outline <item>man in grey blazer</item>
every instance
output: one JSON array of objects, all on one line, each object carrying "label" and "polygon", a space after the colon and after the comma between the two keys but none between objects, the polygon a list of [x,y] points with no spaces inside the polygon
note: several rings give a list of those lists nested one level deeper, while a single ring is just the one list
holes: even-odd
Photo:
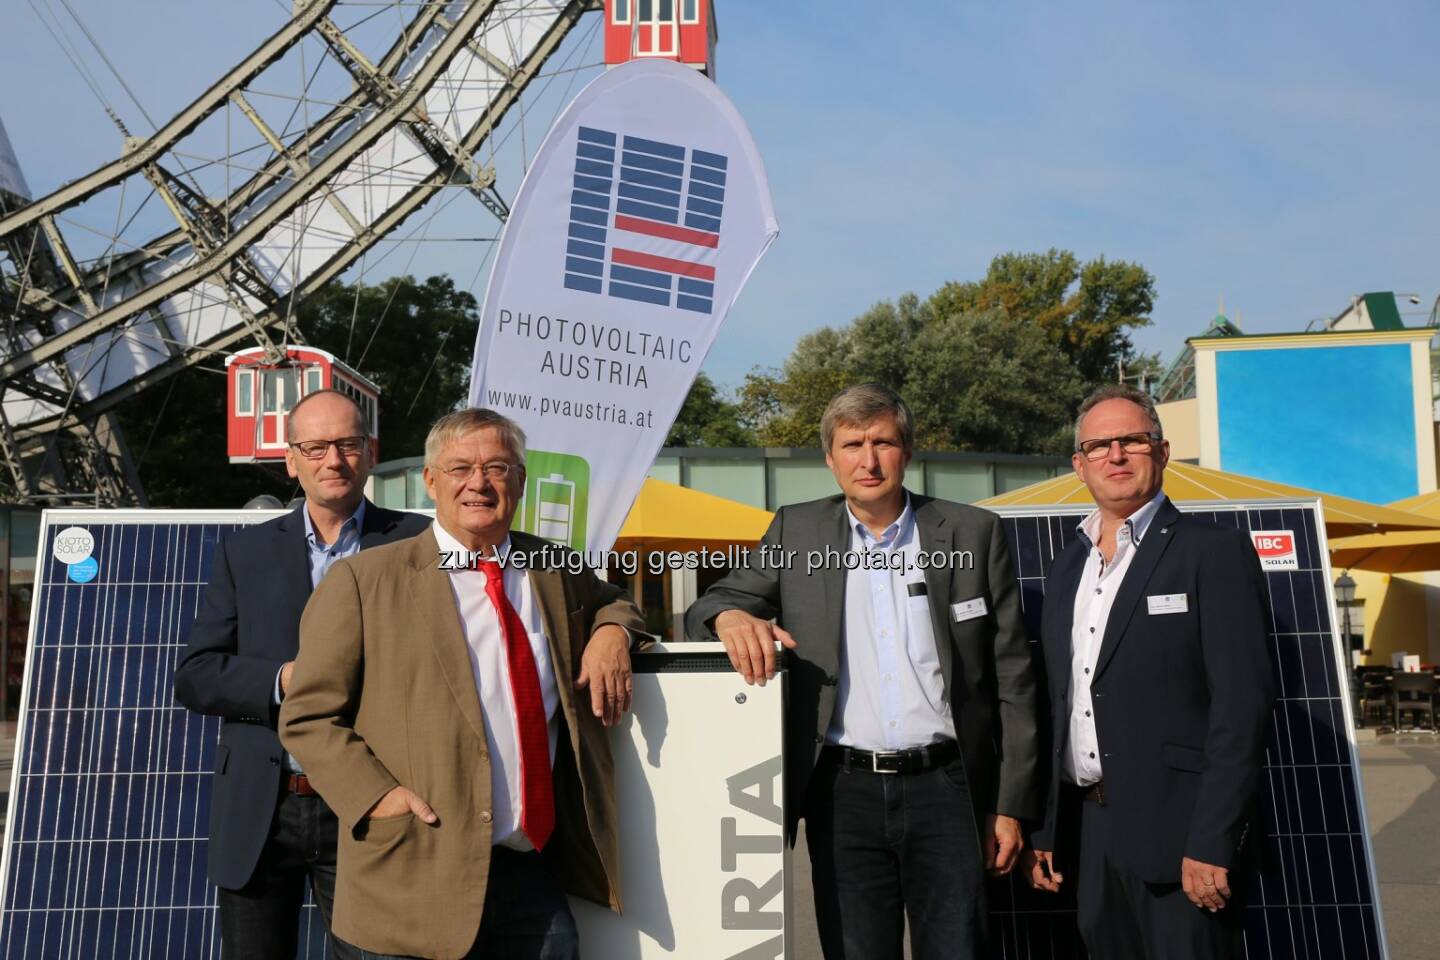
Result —
[{"label": "man in grey blazer", "polygon": [[903,399],[884,386],[864,383],[837,394],[821,419],[822,442],[842,495],[780,509],[750,561],[715,584],[686,612],[689,637],[719,639],[745,681],[763,684],[776,675],[776,642],[790,651],[785,731],[787,832],[793,844],[799,817],[805,817],[822,947],[827,960],[900,960],[907,914],[914,960],[982,956],[987,935],[985,872],[1008,873],[1022,847],[1019,820],[1038,817],[1036,679],[1020,611],[1015,571],[998,517],[982,509],[907,493],[902,480],[913,449],[913,418]]}]

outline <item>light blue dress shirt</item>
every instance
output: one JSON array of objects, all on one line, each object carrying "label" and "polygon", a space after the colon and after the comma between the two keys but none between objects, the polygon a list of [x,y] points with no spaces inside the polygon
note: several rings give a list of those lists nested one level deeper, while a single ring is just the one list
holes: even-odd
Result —
[{"label": "light blue dress shirt", "polygon": [[[358,553],[366,506],[366,502],[363,498],[355,512],[342,523],[340,532],[333,544],[325,544],[318,536],[308,510],[308,502],[301,510],[306,532],[307,552],[312,588],[317,587],[332,565],[338,560]],[[290,754],[285,752],[286,768],[294,773],[301,774],[303,770]],[[280,675],[277,671],[273,694],[275,704],[281,703]]]},{"label": "light blue dress shirt", "polygon": [[870,564],[859,564],[846,572],[842,653],[835,712],[826,735],[826,742],[875,751],[908,749],[955,737],[954,724],[944,686],[928,595],[918,586],[926,582],[915,561],[920,541],[908,495],[902,514],[878,538],[846,508],[851,528],[850,550],[854,555],[879,554]]}]

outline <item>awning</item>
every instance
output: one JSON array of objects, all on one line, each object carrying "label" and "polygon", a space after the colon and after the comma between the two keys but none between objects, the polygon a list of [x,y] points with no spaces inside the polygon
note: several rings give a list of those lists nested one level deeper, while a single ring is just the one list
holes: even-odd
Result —
[{"label": "awning", "polygon": [[702,548],[721,549],[734,544],[753,545],[761,539],[773,516],[770,512],[721,497],[647,477],[622,527],[615,546],[617,550],[695,550]]},{"label": "awning", "polygon": [[[1328,535],[1334,538],[1403,530],[1440,530],[1440,517],[1431,517],[1336,495],[1173,461],[1166,468],[1164,490],[1172,501],[1250,501],[1270,499],[1321,499]],[[983,507],[1093,503],[1088,490],[1072,472],[981,501],[977,504]]]}]

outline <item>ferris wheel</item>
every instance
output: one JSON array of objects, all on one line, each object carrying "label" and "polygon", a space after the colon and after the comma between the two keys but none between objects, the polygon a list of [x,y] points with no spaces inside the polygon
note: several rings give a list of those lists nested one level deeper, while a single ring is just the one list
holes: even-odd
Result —
[{"label": "ferris wheel", "polygon": [[[357,264],[392,232],[415,232],[451,201],[479,202],[497,234],[529,158],[577,82],[602,65],[596,45],[601,17],[577,30],[600,0],[351,0],[295,0],[289,21],[185,108],[145,136],[133,135],[113,110],[106,110],[125,136],[120,156],[42,196],[31,196],[0,129],[0,491],[0,502],[143,504],[143,491],[113,415],[117,405],[165,378],[202,362],[216,366],[237,349],[257,346],[276,359],[304,337],[295,320],[298,303]],[[101,95],[77,38],[51,31],[97,95]],[[106,67],[114,66],[66,0],[60,0]]]}]

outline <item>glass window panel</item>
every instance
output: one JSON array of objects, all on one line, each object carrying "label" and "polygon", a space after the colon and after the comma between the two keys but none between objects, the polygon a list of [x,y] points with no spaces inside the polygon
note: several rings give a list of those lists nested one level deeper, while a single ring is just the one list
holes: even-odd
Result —
[{"label": "glass window panel", "polygon": [[672,21],[674,16],[673,7],[673,0],[659,0],[659,18],[662,23]]},{"label": "glass window panel", "polygon": [[927,478],[926,493],[931,496],[952,501],[970,503],[993,495],[989,463],[976,462],[931,461],[926,464]]},{"label": "glass window panel", "polygon": [[653,21],[653,9],[654,5],[653,0],[638,0],[638,21],[641,23],[647,23]]},{"label": "glass window panel", "polygon": [[687,23],[693,23],[698,22],[698,0],[682,0],[682,18]]},{"label": "glass window panel", "polygon": [[408,485],[407,506],[413,509],[428,509],[434,507],[434,501],[430,498],[424,482],[423,473],[423,467],[414,467],[407,470]]},{"label": "glass window panel", "polygon": [[629,0],[614,0],[613,13],[613,18],[612,22],[616,24],[625,24],[629,22]]},{"label": "glass window panel", "polygon": [[316,392],[322,389],[322,371],[317,367],[311,367],[306,370],[306,394]]},{"label": "glass window panel", "polygon": [[689,473],[689,487],[761,508],[765,508],[765,464],[760,460],[741,460],[710,458],[688,459]]},{"label": "glass window panel", "polygon": [[377,476],[374,486],[376,504],[384,508],[398,510],[406,508],[410,505],[406,502],[406,475],[402,471],[394,474],[383,476]]},{"label": "glass window panel", "polygon": [[1012,492],[1030,484],[1044,480],[1056,475],[1056,468],[1042,465],[1012,464],[996,464],[996,494]]},{"label": "glass window panel", "polygon": [[246,416],[253,416],[254,412],[253,405],[253,394],[254,388],[253,381],[254,375],[252,370],[242,370],[237,372],[236,383],[236,389],[235,410],[237,415]]},{"label": "glass window panel", "polygon": [[647,476],[666,482],[679,485],[681,480],[680,457],[673,457],[661,456],[656,458],[648,472]]},{"label": "glass window panel", "polygon": [[773,510],[786,505],[822,498],[839,492],[839,486],[823,459],[771,459],[766,462],[771,481],[771,502],[767,508]]}]

